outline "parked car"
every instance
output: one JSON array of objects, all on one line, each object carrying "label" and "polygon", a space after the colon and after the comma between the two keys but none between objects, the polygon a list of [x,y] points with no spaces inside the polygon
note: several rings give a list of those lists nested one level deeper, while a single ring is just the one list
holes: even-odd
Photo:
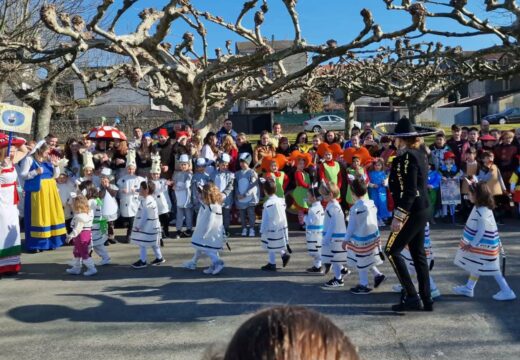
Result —
[{"label": "parked car", "polygon": [[[345,119],[335,115],[322,115],[310,119],[303,122],[304,130],[306,131],[318,133],[323,130],[345,130]],[[354,120],[354,126],[361,128],[361,123]]]},{"label": "parked car", "polygon": [[520,108],[510,108],[498,113],[485,116],[481,119],[489,121],[490,124],[501,124],[501,125],[509,123],[515,123],[520,122]]},{"label": "parked car", "polygon": [[148,130],[152,135],[152,136],[155,140],[158,136],[156,135],[160,128],[165,128],[168,132],[170,137],[176,138],[175,137],[175,135],[177,131],[181,130],[182,126],[186,124],[187,122],[183,120],[172,120],[166,122],[159,126],[153,129]]}]

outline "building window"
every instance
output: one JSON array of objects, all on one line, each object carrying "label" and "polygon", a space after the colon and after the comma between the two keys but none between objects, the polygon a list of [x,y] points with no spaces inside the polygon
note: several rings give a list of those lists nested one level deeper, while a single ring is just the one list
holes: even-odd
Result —
[{"label": "building window", "polygon": [[510,78],[506,78],[502,80],[503,84],[503,91],[509,91],[511,88],[511,80]]}]

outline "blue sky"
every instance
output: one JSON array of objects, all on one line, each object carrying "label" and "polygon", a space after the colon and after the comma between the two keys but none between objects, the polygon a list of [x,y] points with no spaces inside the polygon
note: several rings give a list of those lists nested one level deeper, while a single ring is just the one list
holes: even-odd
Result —
[{"label": "blue sky", "polygon": [[[321,44],[331,38],[335,39],[341,44],[349,41],[356,36],[363,26],[360,11],[364,6],[373,12],[376,22],[380,24],[386,33],[404,27],[411,23],[410,16],[400,12],[386,10],[383,0],[299,0],[297,6],[300,17],[303,36],[309,44]],[[268,3],[270,8],[262,29],[263,36],[270,38],[273,34],[276,40],[294,39],[293,28],[284,6],[281,0],[272,0]],[[244,0],[192,0],[197,8],[209,11],[215,15],[219,15],[228,21],[234,22],[242,7]],[[150,7],[161,9],[169,1],[165,0],[141,0],[121,19],[116,30],[119,35],[134,30],[139,21],[137,14],[145,8]],[[215,48],[219,47],[224,48],[225,40],[240,41],[241,38],[216,25],[207,24],[209,49],[209,55],[213,56]],[[496,44],[498,39],[491,36],[484,37],[441,39],[445,45],[461,45],[466,50],[474,50]],[[462,28],[449,20],[435,20],[429,22],[431,28],[455,31]],[[168,40],[174,44],[179,43],[182,35],[185,31],[193,31],[179,23],[172,28]],[[484,17],[482,1],[472,0],[472,6],[477,6],[471,9]],[[243,21],[244,25],[251,26],[254,11]],[[116,0],[112,8],[112,15],[119,7],[123,0]],[[509,21],[505,17],[492,17],[491,21]],[[438,41],[438,37],[423,39]],[[197,48],[200,49],[200,42],[197,38]]]}]

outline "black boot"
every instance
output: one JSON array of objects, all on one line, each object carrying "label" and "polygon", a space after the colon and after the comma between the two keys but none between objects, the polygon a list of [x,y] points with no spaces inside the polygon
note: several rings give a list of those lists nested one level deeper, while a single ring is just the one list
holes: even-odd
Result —
[{"label": "black boot", "polygon": [[412,311],[419,311],[423,310],[423,305],[419,296],[417,295],[411,297],[406,295],[404,291],[405,290],[402,291],[400,303],[392,306],[392,310],[397,312]]},{"label": "black boot", "polygon": [[422,299],[423,306],[423,310],[426,311],[430,312],[433,311],[433,304],[434,302],[432,298],[430,297]]}]

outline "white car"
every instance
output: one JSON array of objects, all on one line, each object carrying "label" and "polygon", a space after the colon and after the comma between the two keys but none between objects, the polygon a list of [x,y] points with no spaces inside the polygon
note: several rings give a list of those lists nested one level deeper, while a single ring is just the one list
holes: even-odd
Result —
[{"label": "white car", "polygon": [[[335,115],[321,115],[303,122],[304,129],[305,131],[318,133],[323,130],[332,130],[336,131],[339,130],[341,131],[345,129],[345,119]],[[361,123],[354,120],[354,125],[361,129]]]}]

